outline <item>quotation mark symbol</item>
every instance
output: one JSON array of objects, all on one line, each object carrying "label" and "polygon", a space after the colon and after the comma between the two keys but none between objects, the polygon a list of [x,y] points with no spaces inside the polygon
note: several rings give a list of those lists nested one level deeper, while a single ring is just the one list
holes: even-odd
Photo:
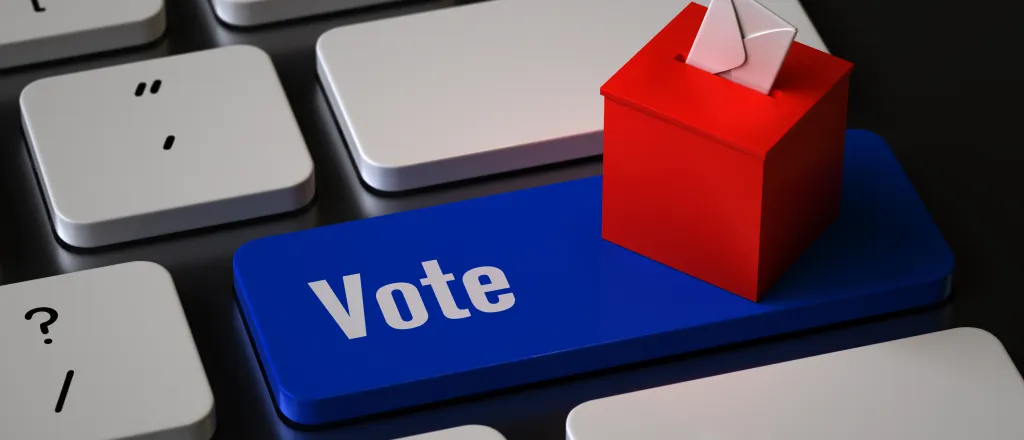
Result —
[{"label": "quotation mark symbol", "polygon": [[[145,92],[147,88],[147,82],[140,82],[136,87],[134,95],[137,97],[141,97]],[[157,94],[161,88],[162,82],[161,80],[157,79],[148,87],[151,94]],[[170,150],[172,147],[176,139],[174,135],[170,135],[165,138],[163,146],[163,150]]]},{"label": "quotation mark symbol", "polygon": [[[135,90],[135,96],[139,97],[143,95],[147,87],[147,83],[141,81],[137,86]],[[150,93],[155,95],[159,91],[162,84],[162,80],[156,79],[152,84],[150,88]]]}]

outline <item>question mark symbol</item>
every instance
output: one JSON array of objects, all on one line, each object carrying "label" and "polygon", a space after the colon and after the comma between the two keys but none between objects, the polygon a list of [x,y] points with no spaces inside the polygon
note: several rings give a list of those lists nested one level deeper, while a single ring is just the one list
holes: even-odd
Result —
[{"label": "question mark symbol", "polygon": [[[39,325],[43,334],[48,334],[50,330],[47,328],[57,320],[58,314],[54,309],[47,307],[39,307],[31,310],[26,313],[25,318],[27,320],[31,320],[36,313],[43,312],[47,313],[49,315],[49,319]],[[52,339],[48,338],[44,340],[45,345],[52,343]]]}]

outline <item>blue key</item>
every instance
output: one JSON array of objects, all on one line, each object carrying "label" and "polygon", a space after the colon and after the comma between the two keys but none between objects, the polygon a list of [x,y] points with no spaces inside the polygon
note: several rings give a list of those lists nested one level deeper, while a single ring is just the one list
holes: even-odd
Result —
[{"label": "blue key", "polygon": [[600,237],[601,177],[595,177],[261,239],[244,245],[234,257],[236,292],[280,413],[297,424],[315,425],[624,364],[937,303],[948,295],[953,255],[884,141],[870,132],[852,130],[847,133],[842,212],[835,224],[796,262],[760,303],[748,301],[605,241]]}]

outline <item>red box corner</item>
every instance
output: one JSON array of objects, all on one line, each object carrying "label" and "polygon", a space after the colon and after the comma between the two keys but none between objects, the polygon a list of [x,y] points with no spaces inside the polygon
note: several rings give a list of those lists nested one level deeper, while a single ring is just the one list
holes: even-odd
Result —
[{"label": "red box corner", "polygon": [[794,41],[769,96],[684,64],[707,8],[692,2],[600,88],[605,102],[602,232],[604,239],[755,302],[838,216],[839,210],[849,77],[853,64]]}]

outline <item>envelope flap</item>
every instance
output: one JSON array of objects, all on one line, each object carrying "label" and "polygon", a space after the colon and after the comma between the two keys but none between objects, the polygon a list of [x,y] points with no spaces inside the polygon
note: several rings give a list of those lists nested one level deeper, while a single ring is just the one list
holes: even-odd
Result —
[{"label": "envelope flap", "polygon": [[772,31],[785,29],[796,31],[795,27],[767,8],[754,0],[734,0],[735,8],[743,38],[748,38]]},{"label": "envelope flap", "polygon": [[796,42],[791,46],[770,94],[766,95],[685,63],[708,8],[695,3],[691,3],[601,87],[601,92],[606,98],[665,121],[700,133],[732,148],[764,160],[772,148],[814,105],[852,70],[852,63]]},{"label": "envelope flap", "polygon": [[692,47],[686,59],[686,63],[712,73],[720,73],[741,66],[746,60],[746,52],[743,41],[743,37],[734,5],[732,0],[712,0],[709,6],[704,20],[696,36]]}]

